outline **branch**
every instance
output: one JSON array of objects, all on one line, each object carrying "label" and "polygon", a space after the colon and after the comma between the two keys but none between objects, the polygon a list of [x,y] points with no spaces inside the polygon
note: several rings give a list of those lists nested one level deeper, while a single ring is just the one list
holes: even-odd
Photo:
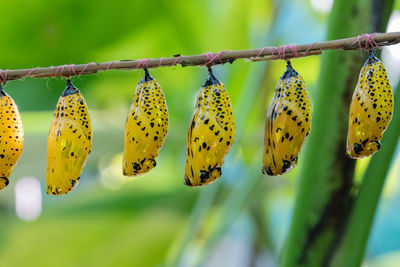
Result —
[{"label": "branch", "polygon": [[400,32],[394,32],[390,33],[380,33],[366,34],[355,37],[301,45],[286,45],[279,47],[265,47],[261,49],[231,51],[227,50],[216,53],[207,53],[199,55],[182,56],[178,55],[168,58],[156,58],[133,60],[114,61],[101,63],[93,63],[74,65],[68,65],[45,67],[39,67],[31,69],[0,70],[0,82],[4,83],[10,80],[15,80],[30,77],[40,78],[49,77],[66,77],[97,73],[99,71],[105,71],[113,69],[141,69],[163,67],[174,66],[179,64],[184,67],[189,66],[201,65],[210,66],[219,64],[232,63],[237,59],[248,59],[255,61],[286,59],[301,57],[320,54],[322,50],[334,50],[343,49],[345,50],[368,49],[400,43]]}]

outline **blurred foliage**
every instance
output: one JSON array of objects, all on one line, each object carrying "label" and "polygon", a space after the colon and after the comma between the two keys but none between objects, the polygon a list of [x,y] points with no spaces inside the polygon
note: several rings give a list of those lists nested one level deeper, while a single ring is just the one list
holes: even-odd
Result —
[{"label": "blurred foliage", "polygon": [[[252,63],[239,60],[233,64],[213,67],[215,74],[226,86],[232,101],[237,130],[237,138],[223,168],[223,177],[208,188],[188,188],[183,185],[183,173],[187,128],[193,109],[196,93],[208,75],[204,67],[173,67],[150,70],[151,74],[160,82],[167,100],[170,119],[168,136],[157,160],[157,168],[139,178],[125,178],[120,171],[124,124],[137,82],[143,77],[143,71],[112,71],[72,78],[73,83],[81,90],[87,101],[94,131],[93,149],[83,173],[80,185],[66,196],[58,197],[43,195],[43,212],[37,220],[29,223],[18,220],[14,210],[14,191],[16,182],[23,176],[33,176],[38,178],[45,193],[46,142],[54,108],[66,82],[60,78],[36,79],[28,78],[7,83],[5,89],[15,100],[21,111],[26,136],[23,155],[15,168],[8,187],[0,193],[0,221],[5,229],[0,236],[0,266],[156,266],[174,258],[183,266],[209,260],[209,266],[222,266],[220,259],[230,258],[238,267],[257,260],[273,267],[287,230],[298,168],[283,177],[260,177],[265,114],[277,81],[285,69],[284,62]],[[0,68],[9,69],[130,59],[196,54],[224,50],[247,49],[289,43],[305,43],[324,40],[328,13],[319,12],[306,0],[279,1],[267,0],[174,1],[160,0],[137,1],[119,0],[94,1],[86,0],[19,0],[9,1],[1,0],[2,14],[0,19],[3,24],[0,60]],[[306,81],[312,102],[317,90],[316,85],[319,73],[320,56],[295,59],[293,65]],[[243,245],[232,249],[238,253],[225,254],[224,249],[229,243]],[[300,154],[299,167],[303,164]],[[206,250],[214,246],[218,249]]]}]

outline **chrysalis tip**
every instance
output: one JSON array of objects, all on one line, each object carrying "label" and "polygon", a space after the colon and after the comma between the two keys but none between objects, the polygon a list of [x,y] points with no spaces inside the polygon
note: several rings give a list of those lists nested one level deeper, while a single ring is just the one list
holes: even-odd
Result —
[{"label": "chrysalis tip", "polygon": [[78,93],[79,93],[79,91],[72,83],[70,79],[67,79],[66,82],[66,87],[63,92],[61,96],[63,97],[71,95]]},{"label": "chrysalis tip", "polygon": [[371,64],[375,62],[378,62],[379,60],[376,56],[374,52],[371,49],[369,52],[369,55],[366,61],[365,60],[364,66],[369,65],[367,64]]},{"label": "chrysalis tip", "polygon": [[145,76],[140,80],[139,84],[146,82],[148,82],[152,80],[154,80],[154,79],[148,71],[148,69],[146,68],[144,69],[145,73]]},{"label": "chrysalis tip", "polygon": [[294,70],[292,66],[290,61],[287,61],[287,66],[286,70],[282,76],[281,79],[282,80],[295,76],[299,75],[298,74],[297,71]]},{"label": "chrysalis tip", "polygon": [[208,69],[209,75],[208,79],[206,81],[203,86],[203,87],[219,84],[220,82],[214,75],[212,70],[210,66]]}]

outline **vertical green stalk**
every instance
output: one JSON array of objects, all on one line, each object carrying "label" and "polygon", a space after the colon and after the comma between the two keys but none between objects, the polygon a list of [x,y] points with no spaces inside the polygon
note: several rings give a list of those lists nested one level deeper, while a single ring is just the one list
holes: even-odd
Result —
[{"label": "vertical green stalk", "polygon": [[[355,161],[347,158],[345,152],[349,104],[358,76],[359,71],[365,59],[362,52],[327,51],[322,55],[321,64],[321,70],[316,95],[310,95],[314,104],[311,134],[304,151],[303,162],[290,230],[281,258],[281,265],[289,267],[296,266],[327,266],[331,260],[337,245],[340,241],[343,233],[353,200],[351,196],[353,174]],[[393,0],[388,0],[378,9],[373,9],[378,3],[374,0],[336,0],[332,8],[328,28],[327,39],[335,39],[364,33],[376,28],[375,24],[386,25],[389,14],[386,7],[392,8]],[[378,16],[380,20],[374,19]],[[385,23],[380,23],[382,19]]]},{"label": "vertical green stalk", "polygon": [[[180,240],[175,243],[168,255],[166,266],[177,266],[190,242],[194,240],[199,232],[210,209],[215,199],[216,193],[221,187],[221,183],[215,183],[208,189],[203,188],[196,201],[196,205],[192,212],[191,216],[188,222],[188,226],[184,234]],[[223,221],[218,224],[212,235],[207,241],[207,248],[215,245],[222,233],[224,228],[232,221],[251,190],[257,181],[258,175],[250,175],[250,176],[240,180],[238,185],[230,192],[229,196],[223,206],[222,210],[226,210],[225,216],[220,219]],[[265,68],[261,66],[251,66],[249,71],[250,75],[248,76],[241,92],[237,106],[237,115],[235,119],[236,123],[236,131],[239,133],[243,131],[242,128],[250,111],[249,108],[257,96],[258,88],[255,84],[259,83],[259,79],[265,72]],[[203,258],[203,254],[207,254],[202,247],[199,253],[199,257],[195,260],[195,264],[201,264]],[[233,155],[238,154],[235,150],[239,147],[236,144],[229,153]],[[239,139],[234,142],[240,142]]]},{"label": "vertical green stalk", "polygon": [[[223,215],[219,219],[217,224],[212,230],[210,235],[200,248],[197,258],[193,261],[195,266],[200,266],[209,255],[222,236],[228,228],[229,224],[235,219],[245,201],[257,183],[261,171],[255,167],[260,165],[255,163],[248,169],[246,168],[245,173],[235,186],[230,192],[220,210]],[[188,222],[188,226],[183,235],[174,245],[167,256],[166,266],[178,266],[182,259],[186,247],[196,238],[215,199],[216,192],[221,189],[221,183],[216,183],[211,186],[214,190],[208,190],[200,193],[194,209]],[[246,80],[238,98],[238,103],[234,108],[235,112],[236,130],[237,133],[242,133],[252,105],[257,97],[259,92],[259,88],[258,84],[261,84],[262,77],[268,70],[268,61],[265,66],[253,64],[250,67],[249,74],[246,78]],[[276,0],[274,16],[272,19],[271,28],[276,26],[276,18],[280,12],[280,2]],[[276,39],[276,36],[268,32],[265,39]],[[233,155],[238,154],[235,150],[239,147],[236,144],[229,153]],[[240,137],[235,141],[235,143],[240,143]]]},{"label": "vertical green stalk", "polygon": [[216,192],[220,189],[216,186],[206,188],[200,191],[199,195],[185,229],[181,237],[174,244],[168,254],[166,260],[165,267],[172,267],[179,266],[184,251],[192,240],[194,239],[202,225],[205,217],[208,211],[214,200]]},{"label": "vertical green stalk", "polygon": [[335,261],[335,266],[345,266],[352,267],[360,266],[362,261],[365,249],[377,206],[383,187],[400,135],[400,101],[395,101],[400,99],[400,82],[395,91],[394,111],[392,120],[382,140],[382,149],[373,156],[363,177],[362,183],[351,214],[349,218],[348,227],[345,234],[337,255],[337,261]]}]

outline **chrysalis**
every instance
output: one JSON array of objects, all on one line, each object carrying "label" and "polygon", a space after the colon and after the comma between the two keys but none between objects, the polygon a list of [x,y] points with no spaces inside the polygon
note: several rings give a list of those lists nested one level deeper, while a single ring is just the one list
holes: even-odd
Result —
[{"label": "chrysalis", "polygon": [[310,131],[311,118],[310,111],[310,103],[309,98],[304,81],[300,75],[293,69],[289,61],[286,70],[278,82],[274,96],[268,110],[266,120],[264,144],[263,171],[262,169],[263,174],[274,175],[272,176],[284,174],[296,166],[299,153],[304,142]]},{"label": "chrysalis", "polygon": [[196,108],[188,130],[187,143],[187,148],[184,184],[190,186],[200,186],[211,183],[221,176],[221,168],[224,162],[224,157],[229,151],[234,141],[235,131],[234,120],[230,100],[227,92],[224,86],[214,75],[209,68],[209,77],[201,88],[197,98]]},{"label": "chrysalis", "polygon": [[382,135],[386,129],[392,117],[393,107],[393,97],[390,83],[387,76],[386,71],[380,60],[376,58],[373,52],[370,52],[369,56],[362,68],[360,74],[359,79],[354,92],[350,108],[348,135],[347,138],[347,153],[350,158],[361,158],[369,156],[378,151],[381,147],[380,142]]},{"label": "chrysalis", "polygon": [[123,164],[123,174],[126,176],[135,176],[146,173],[155,167],[156,163],[155,159],[158,155],[159,151],[165,140],[168,128],[168,112],[165,97],[158,82],[148,73],[147,69],[145,69],[145,77],[139,83],[136,89],[132,105],[126,122],[124,143]]},{"label": "chrysalis", "polygon": [[9,183],[9,178],[13,168],[16,164],[22,152],[23,145],[24,141],[24,135],[22,123],[20,115],[17,106],[12,98],[4,92],[0,85],[0,118],[1,122],[0,129],[0,190],[6,187]]},{"label": "chrysalis", "polygon": [[85,164],[92,147],[92,130],[88,111],[86,103],[83,97],[77,88],[72,84],[70,80],[67,80],[67,85],[59,99],[49,133],[47,148],[47,194],[59,195],[66,194],[78,184],[82,170]]}]

